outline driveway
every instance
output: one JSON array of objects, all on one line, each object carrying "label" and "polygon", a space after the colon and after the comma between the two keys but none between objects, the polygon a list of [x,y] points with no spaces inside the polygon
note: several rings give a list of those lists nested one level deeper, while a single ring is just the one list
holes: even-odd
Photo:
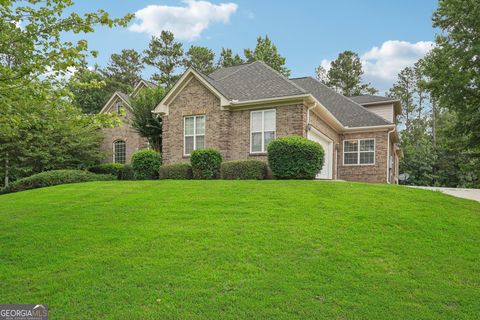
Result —
[{"label": "driveway", "polygon": [[468,199],[473,200],[480,202],[480,189],[472,189],[454,188],[432,187],[419,187],[415,186],[414,188],[418,188],[435,191],[439,191],[456,197]]}]

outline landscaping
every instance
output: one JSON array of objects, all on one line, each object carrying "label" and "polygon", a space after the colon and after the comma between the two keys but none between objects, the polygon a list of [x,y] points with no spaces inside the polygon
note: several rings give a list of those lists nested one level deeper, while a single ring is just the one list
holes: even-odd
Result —
[{"label": "landscaping", "polygon": [[464,200],[433,192],[397,186],[339,182],[267,180],[263,181],[192,180],[188,181],[157,180],[153,181],[114,181],[71,184],[0,195],[0,302],[5,303],[41,303],[49,305],[50,319],[122,318],[135,319],[474,319],[480,314],[480,269],[478,261],[480,254],[480,203]]}]

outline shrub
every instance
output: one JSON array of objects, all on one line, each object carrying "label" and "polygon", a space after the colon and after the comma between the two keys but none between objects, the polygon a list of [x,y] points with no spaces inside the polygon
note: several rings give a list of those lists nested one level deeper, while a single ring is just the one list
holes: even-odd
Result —
[{"label": "shrub", "polygon": [[219,177],[221,162],[222,164],[222,156],[217,150],[213,149],[203,149],[199,150],[196,150],[192,152],[190,159],[192,167],[193,177],[195,179],[216,179]]},{"label": "shrub", "polygon": [[300,136],[287,136],[275,140],[270,143],[268,147],[268,163],[272,171],[275,178],[282,179],[311,179],[315,178],[316,174],[321,171],[324,161],[324,151],[322,147],[319,143],[312,141]]},{"label": "shrub", "polygon": [[128,164],[125,164],[122,169],[117,176],[118,180],[135,180],[135,178],[134,171],[132,166]]},{"label": "shrub", "polygon": [[116,163],[106,163],[95,166],[94,166],[88,169],[88,171],[99,174],[110,174],[118,177],[120,173],[123,169],[125,165],[124,164]]},{"label": "shrub", "polygon": [[24,178],[18,180],[12,183],[7,187],[3,189],[1,193],[5,193],[21,191],[38,188],[63,184],[84,182],[93,181],[101,181],[114,180],[117,178],[113,175],[101,174],[96,174],[91,172],[80,170],[53,170],[51,171],[47,171]]},{"label": "shrub", "polygon": [[142,180],[147,180],[158,179],[159,170],[161,163],[161,158],[160,153],[150,149],[143,149],[134,153],[131,161],[135,179]]},{"label": "shrub", "polygon": [[166,179],[185,180],[192,179],[193,175],[192,172],[192,168],[190,164],[184,163],[178,163],[180,164],[165,165],[161,166],[160,169],[159,176],[160,174],[160,179]]},{"label": "shrub", "polygon": [[228,180],[262,180],[266,178],[268,170],[267,164],[265,162],[257,160],[240,160],[238,161],[228,161],[221,164],[221,178]]}]

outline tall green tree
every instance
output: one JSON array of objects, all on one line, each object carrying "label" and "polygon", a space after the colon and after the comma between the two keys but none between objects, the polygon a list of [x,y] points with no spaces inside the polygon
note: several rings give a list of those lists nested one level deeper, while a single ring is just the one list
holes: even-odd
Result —
[{"label": "tall green tree", "polygon": [[254,50],[248,49],[249,48],[244,49],[244,54],[248,62],[258,61],[262,61],[278,72],[282,73],[285,77],[289,77],[290,73],[289,69],[285,67],[286,59],[279,54],[276,45],[272,42],[268,36],[263,37],[258,37],[256,46]]},{"label": "tall green tree", "polygon": [[141,73],[144,68],[142,57],[135,49],[123,49],[119,54],[115,53],[111,55],[109,63],[104,70],[102,70],[103,75],[111,81],[118,83],[118,88],[125,87],[121,91],[125,92],[134,87],[141,78]]},{"label": "tall green tree", "polygon": [[177,69],[182,66],[183,50],[182,43],[175,41],[174,34],[168,31],[162,31],[159,37],[153,36],[150,41],[148,48],[144,52],[144,62],[149,65],[154,67],[158,70],[151,77],[153,81],[157,81],[160,85],[164,85],[167,87],[171,87],[179,77]]},{"label": "tall green tree", "polygon": [[400,172],[409,174],[409,178],[406,184],[423,185],[433,185],[436,177],[434,168],[436,161],[436,152],[432,129],[431,104],[424,88],[424,78],[423,69],[418,61],[414,66],[405,68],[399,72],[396,81],[387,93],[388,96],[399,100],[402,108],[402,112],[398,120],[400,124],[401,131],[399,133],[404,156],[400,161]]},{"label": "tall green tree", "polygon": [[374,94],[379,92],[369,84],[363,84],[362,81],[363,70],[359,55],[351,51],[345,51],[340,53],[336,59],[330,63],[330,67],[326,76],[326,84],[338,92],[346,96],[353,96],[367,93],[370,94]]},{"label": "tall green tree", "polygon": [[139,95],[131,101],[132,110],[133,114],[133,118],[130,124],[135,131],[141,136],[146,138],[154,150],[161,152],[162,144],[162,119],[157,115],[152,113],[152,111],[160,102],[166,94],[166,91],[163,87],[159,86],[155,88],[147,88],[141,91]]},{"label": "tall green tree", "polygon": [[433,16],[433,26],[443,31],[436,38],[436,45],[426,59],[426,74],[432,79],[429,83],[429,89],[440,105],[457,114],[456,130],[466,136],[470,148],[475,152],[479,152],[480,140],[480,46],[480,2],[471,0],[440,0],[439,5]]},{"label": "tall green tree", "polygon": [[74,75],[68,80],[68,88],[72,94],[72,104],[87,114],[91,114],[98,113],[112,94],[111,88],[106,87],[109,80],[102,74],[97,65],[93,70],[86,67],[83,67],[76,71]]},{"label": "tall green tree", "polygon": [[97,25],[112,27],[117,25],[126,26],[132,15],[117,19],[111,19],[107,12],[101,10],[94,13],[79,14],[71,11],[72,0],[56,0],[41,2],[36,0],[16,1],[2,1],[0,9],[0,113],[0,161],[6,185],[12,173],[22,175],[48,169],[57,164],[65,167],[78,165],[77,159],[87,165],[95,160],[95,154],[90,153],[97,142],[97,129],[103,117],[92,117],[81,114],[77,108],[71,106],[69,102],[70,93],[65,84],[65,77],[70,74],[73,68],[84,67],[87,56],[97,54],[88,50],[88,42],[82,39],[75,42],[62,40],[62,34],[70,32],[77,34],[91,33]]},{"label": "tall green tree", "polygon": [[205,74],[209,74],[215,70],[214,61],[215,56],[214,51],[206,47],[196,46],[192,45],[186,53],[183,64],[187,68],[192,67],[196,69]]},{"label": "tall green tree", "polygon": [[228,48],[222,48],[221,51],[217,65],[218,68],[229,67],[237,65],[244,63],[243,59],[237,54],[233,55],[233,53],[232,49]]}]

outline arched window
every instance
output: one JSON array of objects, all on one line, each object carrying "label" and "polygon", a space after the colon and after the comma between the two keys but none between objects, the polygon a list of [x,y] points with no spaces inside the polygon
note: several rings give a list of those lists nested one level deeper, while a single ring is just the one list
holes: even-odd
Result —
[{"label": "arched window", "polygon": [[113,143],[113,162],[116,163],[125,163],[126,161],[126,145],[125,141],[121,140],[118,140]]}]

